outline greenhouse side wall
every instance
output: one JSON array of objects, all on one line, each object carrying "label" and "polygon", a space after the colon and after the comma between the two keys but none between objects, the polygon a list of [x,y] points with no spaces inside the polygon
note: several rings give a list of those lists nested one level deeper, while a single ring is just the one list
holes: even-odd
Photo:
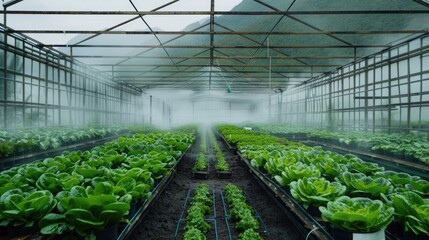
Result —
[{"label": "greenhouse side wall", "polygon": [[429,35],[426,34],[373,55],[357,60],[357,61],[315,78],[302,85],[283,92],[282,101],[271,101],[271,109],[275,112],[272,118],[278,122],[341,130],[383,131],[388,132],[419,130],[429,131]]},{"label": "greenhouse side wall", "polygon": [[14,129],[26,127],[35,127],[96,124],[107,125],[149,122],[150,116],[144,116],[149,110],[149,96],[143,95],[141,91],[113,81],[111,77],[73,59],[51,49],[46,48],[34,41],[29,40],[25,37],[17,34],[5,34],[2,26],[0,36],[0,129]]}]

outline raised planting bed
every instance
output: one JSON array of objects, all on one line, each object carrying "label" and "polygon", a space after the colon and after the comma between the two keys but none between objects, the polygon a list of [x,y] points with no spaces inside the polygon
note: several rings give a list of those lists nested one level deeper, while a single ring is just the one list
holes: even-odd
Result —
[{"label": "raised planting bed", "polygon": [[203,179],[207,179],[209,174],[209,165],[210,167],[209,161],[209,157],[207,154],[207,147],[206,136],[205,131],[200,133],[201,139],[198,155],[193,168],[192,169],[192,177],[194,178]]},{"label": "raised planting bed", "polygon": [[206,158],[207,157],[204,152],[200,152],[198,156],[195,164],[192,170],[192,177],[194,178],[203,179],[207,179],[209,174],[209,166],[208,162]]},{"label": "raised planting bed", "polygon": [[210,139],[212,144],[215,151],[215,157],[214,155],[215,162],[214,164],[216,172],[216,176],[221,179],[228,179],[232,177],[232,172],[230,168],[230,164],[226,161],[225,156],[222,150],[219,145],[215,136],[211,130],[209,134]]}]

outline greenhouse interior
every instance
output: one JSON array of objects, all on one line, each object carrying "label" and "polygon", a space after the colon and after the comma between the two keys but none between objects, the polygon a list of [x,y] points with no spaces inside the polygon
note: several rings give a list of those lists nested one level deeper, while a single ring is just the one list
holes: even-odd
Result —
[{"label": "greenhouse interior", "polygon": [[308,240],[429,240],[429,0],[423,0],[177,0],[119,0],[115,1],[91,0],[3,0],[0,40],[0,239],[41,240],[74,239],[78,240],[167,239],[203,240]]}]

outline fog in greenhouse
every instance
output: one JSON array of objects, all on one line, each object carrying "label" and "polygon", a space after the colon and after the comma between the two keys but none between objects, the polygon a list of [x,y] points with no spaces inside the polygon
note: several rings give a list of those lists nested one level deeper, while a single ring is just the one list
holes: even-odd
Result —
[{"label": "fog in greenhouse", "polygon": [[[162,102],[157,100],[154,104],[154,110],[158,113],[154,118],[154,124],[165,127],[181,125],[191,123],[209,124],[223,122],[239,123],[246,121],[266,121],[268,118],[268,96],[264,94],[228,93],[225,88],[225,91],[215,90],[199,91],[197,92],[189,90],[165,91],[167,90],[153,90],[149,92],[157,99],[163,99],[164,101],[164,111],[156,111],[162,109]],[[165,107],[168,104],[168,108]]]}]

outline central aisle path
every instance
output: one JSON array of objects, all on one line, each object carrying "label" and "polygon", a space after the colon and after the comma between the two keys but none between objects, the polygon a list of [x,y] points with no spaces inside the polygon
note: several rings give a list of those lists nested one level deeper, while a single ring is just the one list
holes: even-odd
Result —
[{"label": "central aisle path", "polygon": [[[170,183],[162,194],[150,208],[140,225],[136,227],[133,234],[130,239],[137,240],[174,239],[174,235],[178,219],[179,219],[188,190],[197,186],[202,183],[205,183],[216,190],[216,209],[218,238],[221,240],[229,240],[229,237],[224,218],[224,213],[220,193],[226,184],[232,183],[242,188],[247,193],[247,197],[249,204],[258,211],[269,232],[268,236],[263,235],[264,239],[281,240],[296,240],[301,238],[293,224],[271,198],[267,195],[265,191],[258,183],[249,172],[244,163],[228,149],[223,141],[217,141],[231,167],[233,174],[231,179],[218,179],[214,167],[215,153],[209,138],[206,133],[208,152],[211,155],[209,179],[195,179],[191,177],[192,168],[199,151],[199,138],[182,160],[178,167],[177,172]],[[239,238],[235,231],[231,231],[234,233],[233,239]],[[210,235],[206,239],[213,239]]]}]

